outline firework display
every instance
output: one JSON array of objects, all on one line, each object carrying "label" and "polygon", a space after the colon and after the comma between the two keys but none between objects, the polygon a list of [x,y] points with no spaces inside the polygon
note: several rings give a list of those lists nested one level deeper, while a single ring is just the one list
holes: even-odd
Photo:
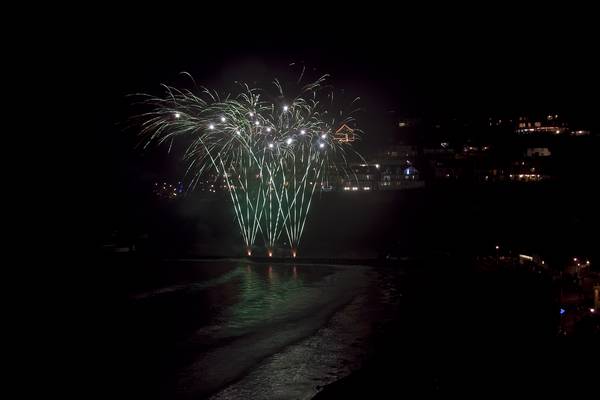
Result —
[{"label": "firework display", "polygon": [[190,189],[194,189],[202,177],[208,174],[224,178],[247,254],[250,256],[259,236],[263,238],[268,255],[272,256],[282,237],[286,238],[292,257],[296,257],[315,193],[321,190],[329,172],[343,170],[350,157],[359,157],[349,141],[336,138],[335,132],[341,125],[354,123],[353,110],[348,113],[336,109],[333,88],[324,85],[327,75],[307,84],[293,83],[297,92],[291,98],[280,81],[273,81],[273,91],[240,84],[240,93],[223,95],[202,87],[195,92],[164,85],[166,92],[163,97],[145,96],[143,103],[149,109],[141,115],[141,131],[145,147],[153,143],[173,145],[174,140],[182,140],[185,145],[183,158],[187,165],[187,179]]}]

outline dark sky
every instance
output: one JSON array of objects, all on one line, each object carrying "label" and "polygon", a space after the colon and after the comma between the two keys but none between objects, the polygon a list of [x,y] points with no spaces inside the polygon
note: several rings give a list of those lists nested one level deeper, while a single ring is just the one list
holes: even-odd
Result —
[{"label": "dark sky", "polygon": [[560,113],[584,127],[596,127],[596,98],[600,84],[592,25],[579,18],[571,21],[556,14],[553,18],[538,17],[476,21],[450,20],[403,26],[408,17],[400,19],[374,20],[362,25],[357,19],[340,20],[339,24],[317,29],[305,24],[299,29],[272,28],[266,23],[238,30],[226,29],[218,24],[180,27],[175,23],[159,30],[149,22],[110,30],[93,38],[87,46],[83,70],[92,89],[90,116],[97,134],[105,140],[107,130],[119,136],[116,127],[132,114],[131,101],[125,95],[138,92],[161,94],[160,84],[191,85],[178,74],[187,70],[200,84],[215,88],[225,87],[235,81],[267,81],[299,71],[288,66],[292,62],[306,65],[314,74],[328,73],[335,88],[344,90],[348,98],[361,97],[360,106],[364,111],[358,115],[361,128],[366,132],[365,141],[377,142],[393,134],[398,116],[480,119],[495,116],[503,117],[529,113]]},{"label": "dark sky", "polygon": [[[139,92],[161,94],[160,83],[187,84],[178,74],[182,71],[190,72],[199,84],[219,88],[238,80],[246,81],[263,80],[289,75],[291,62],[304,64],[316,74],[329,73],[334,87],[344,90],[349,98],[361,96],[359,121],[366,137],[376,142],[393,134],[396,115],[476,119],[533,112],[565,114],[574,121],[595,128],[599,85],[596,36],[591,10],[580,10],[575,14],[556,9],[552,13],[486,12],[476,17],[466,10],[460,18],[443,13],[414,15],[394,9],[381,9],[367,13],[357,12],[352,16],[309,14],[298,11],[295,19],[283,14],[280,18],[223,15],[223,11],[204,12],[191,22],[177,19],[171,10],[166,10],[164,19],[152,20],[135,15],[119,22],[106,19],[86,27],[79,43],[73,31],[64,39],[73,42],[68,72],[78,78],[71,97],[82,108],[81,143],[90,151],[85,154],[99,187],[107,187],[107,199],[114,190],[114,181],[125,176],[144,176],[147,167],[137,161],[142,156],[132,147],[136,140],[132,132],[124,132],[123,127],[132,110],[128,94]],[[172,163],[165,158],[159,169],[169,168]],[[122,179],[121,186],[130,184]]]},{"label": "dark sky", "polygon": [[[70,25],[48,18],[52,28],[39,33],[38,39],[48,38],[41,51],[22,47],[35,58],[36,79],[51,81],[67,96],[50,129],[57,129],[64,157],[53,157],[52,162],[61,161],[59,174],[80,185],[80,197],[74,197],[64,206],[88,217],[79,221],[95,234],[95,227],[136,209],[142,187],[147,188],[158,172],[170,174],[176,163],[163,152],[150,156],[134,148],[135,132],[122,129],[132,113],[131,102],[126,96],[135,92],[161,93],[160,83],[178,84],[180,71],[190,72],[198,83],[218,88],[237,79],[250,81],[269,79],[289,73],[289,62],[303,63],[321,73],[329,73],[336,88],[345,90],[348,97],[360,96],[364,111],[358,118],[366,136],[378,141],[392,134],[396,115],[435,117],[485,118],[491,115],[516,114],[532,111],[565,113],[596,128],[599,83],[595,12],[591,10],[566,11],[554,8],[551,15],[493,10],[474,15],[472,10],[428,10],[419,14],[391,7],[364,11],[347,4],[353,15],[322,13],[320,8],[294,3],[295,10],[272,8],[276,15],[238,12],[233,17],[231,10],[185,10],[162,4],[160,19],[150,19],[136,11],[116,20],[122,10],[90,11],[88,17],[70,18]],[[58,29],[60,24],[64,32],[57,36],[45,34]],[[63,135],[63,129],[74,130],[74,136]],[[69,110],[67,124],[61,116]]]},{"label": "dark sky", "polygon": [[465,21],[448,19],[438,25],[436,20],[402,27],[409,17],[365,21],[341,18],[338,23],[316,28],[307,23],[294,29],[272,27],[268,21],[234,32],[215,23],[182,28],[175,23],[159,29],[148,22],[108,31],[93,38],[87,45],[83,67],[96,95],[92,103],[97,112],[94,116],[101,125],[119,122],[128,112],[125,95],[136,92],[160,93],[159,83],[186,83],[177,77],[182,70],[191,73],[199,83],[213,87],[221,87],[235,80],[252,81],[284,76],[290,72],[289,62],[303,63],[317,73],[329,73],[336,88],[345,90],[349,97],[360,96],[365,113],[360,119],[366,129],[377,135],[386,130],[386,116],[392,110],[401,115],[478,118],[494,115],[534,112],[561,112],[585,123],[591,122],[595,109],[592,101],[599,86],[593,25],[580,18],[574,19],[556,12],[551,18],[540,14],[530,18]]}]

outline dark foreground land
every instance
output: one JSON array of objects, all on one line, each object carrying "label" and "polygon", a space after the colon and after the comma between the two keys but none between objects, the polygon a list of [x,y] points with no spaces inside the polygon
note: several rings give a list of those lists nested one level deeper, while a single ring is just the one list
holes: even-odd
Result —
[{"label": "dark foreground land", "polygon": [[[365,288],[369,296],[389,295],[387,311],[366,302],[366,310],[376,310],[374,315],[364,314],[365,324],[373,327],[363,345],[366,353],[364,361],[351,368],[351,374],[337,373],[322,386],[319,379],[312,385],[317,399],[342,398],[393,398],[404,395],[421,397],[432,394],[489,396],[500,393],[509,395],[532,394],[574,394],[597,390],[598,336],[590,335],[590,330],[582,329],[571,337],[558,337],[557,332],[560,316],[554,288],[550,276],[512,268],[482,271],[471,258],[442,256],[390,262],[372,267],[379,277],[374,285]],[[80,305],[79,328],[71,334],[82,342],[78,375],[68,375],[69,382],[87,397],[124,396],[128,398],[181,398],[181,392],[171,390],[168,376],[172,374],[173,354],[179,354],[175,363],[185,363],[203,353],[210,342],[202,341],[182,346],[180,338],[202,326],[216,307],[237,298],[236,279],[218,284],[223,290],[157,292],[156,299],[166,296],[168,308],[160,307],[161,313],[139,314],[137,306],[131,309],[131,293],[145,293],[143,286],[148,283],[151,260],[128,255],[105,258],[105,269],[97,270],[93,282],[88,282],[85,295],[90,301]],[[204,398],[217,393],[222,398],[243,398],[243,391],[234,391],[235,396],[228,397],[227,386],[241,382],[243,390],[246,380],[263,392],[253,398],[270,398],[265,391],[271,384],[275,387],[293,385],[296,377],[277,369],[263,377],[259,372],[269,367],[273,359],[285,360],[289,355],[288,348],[301,345],[305,339],[319,335],[319,326],[330,329],[330,321],[315,321],[311,316],[306,321],[316,325],[311,328],[299,327],[307,332],[274,353],[270,351],[250,362],[235,380],[210,389],[200,386],[195,394],[182,398]],[[235,352],[204,369],[194,380],[204,379],[209,370],[219,369],[226,375],[244,361],[245,351],[237,356]],[[350,352],[336,347],[322,347],[324,359],[338,359],[342,368]],[[287,362],[285,368],[299,368],[298,362],[305,363],[305,376],[311,377],[312,372],[306,370],[323,366],[311,358]],[[272,272],[282,277],[292,266],[273,264]],[[258,331],[261,337],[273,334],[280,328],[276,325]],[[280,303],[264,303],[264,312],[277,312]],[[298,271],[300,278],[309,267],[319,276],[318,266],[299,266]],[[285,327],[302,321],[291,315],[283,319]],[[173,334],[178,337],[175,353],[167,347]],[[286,289],[284,285],[275,295],[272,299],[285,299]],[[261,298],[263,292],[245,292]],[[340,304],[331,316],[344,308]],[[227,341],[218,343],[218,348],[231,342]],[[355,299],[350,296],[345,301],[352,303]],[[252,378],[258,371],[259,380]],[[244,275],[247,267],[242,261]],[[310,294],[304,301],[313,300]]]},{"label": "dark foreground land", "polygon": [[[386,278],[379,283],[397,288],[398,309],[375,323],[366,361],[349,375],[322,387],[316,398],[391,398],[403,395],[421,397],[429,394],[490,396],[499,393],[515,396],[523,394],[575,394],[598,390],[598,340],[585,325],[569,337],[559,337],[560,306],[551,275],[510,268],[483,270],[473,262],[475,256],[496,257],[495,244],[500,244],[499,256],[514,256],[520,253],[540,255],[555,272],[564,267],[575,256],[590,257],[595,268],[597,260],[598,195],[581,189],[586,185],[575,185],[495,186],[474,188],[434,187],[421,190],[348,197],[345,193],[325,195],[316,203],[307,226],[300,257],[311,257],[313,261],[339,259],[371,259]],[[136,254],[101,256],[102,251],[76,260],[76,272],[69,277],[73,289],[64,303],[74,310],[69,340],[78,341],[82,360],[74,365],[83,377],[63,376],[71,385],[81,387],[81,397],[116,397],[125,393],[129,399],[159,397],[153,389],[162,375],[143,372],[158,359],[139,348],[154,348],[153,336],[142,339],[122,340],[142,328],[130,319],[123,301],[129,283],[137,284],[146,280],[146,268],[127,269],[128,262],[114,261],[121,256],[147,258],[241,255],[237,227],[229,209],[221,206],[226,197],[218,195],[211,197],[189,197],[179,203],[159,203],[145,209],[136,205],[121,215],[100,215],[96,218],[127,220],[133,228],[122,227],[120,233],[131,230],[121,245],[136,244]],[[218,304],[218,299],[207,299],[204,304]],[[235,358],[224,362],[238,363]]]},{"label": "dark foreground land", "polygon": [[[403,296],[397,318],[383,323],[374,338],[374,349],[372,355],[359,370],[325,387],[315,398],[320,399],[347,398],[395,398],[402,395],[421,397],[429,395],[470,395],[485,398],[499,394],[511,396],[530,395],[568,395],[597,393],[599,360],[598,315],[594,320],[595,329],[583,324],[573,337],[558,337],[557,332],[560,314],[550,276],[517,270],[484,271],[464,268],[465,262],[456,259],[439,266],[413,270],[400,278]],[[449,265],[454,266],[452,270],[445,269]]]}]

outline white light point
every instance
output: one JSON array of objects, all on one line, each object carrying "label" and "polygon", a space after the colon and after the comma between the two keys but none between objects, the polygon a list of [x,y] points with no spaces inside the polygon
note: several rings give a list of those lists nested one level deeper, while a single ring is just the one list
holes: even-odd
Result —
[{"label": "white light point", "polygon": [[300,130],[300,134],[303,135],[307,134],[306,133],[306,130],[302,129],[304,130]]},{"label": "white light point", "polygon": [[274,144],[273,143],[269,143],[268,146],[269,148],[273,148],[274,146]]},{"label": "white light point", "polygon": [[291,145],[293,140],[290,138],[289,137],[286,141],[287,144],[290,145]]},{"label": "white light point", "polygon": [[286,112],[287,112],[289,108],[286,104],[284,107],[283,105],[283,111]]},{"label": "white light point", "polygon": [[320,143],[319,146],[320,148],[324,148],[325,146],[325,144],[324,143]]},{"label": "white light point", "polygon": [[226,118],[224,117],[222,117],[220,118],[221,122],[225,122],[226,120]]},{"label": "white light point", "polygon": [[212,124],[210,124],[208,128],[211,130],[215,129],[214,128],[214,125]]},{"label": "white light point", "polygon": [[178,112],[177,111],[174,115],[175,118],[180,118],[181,116],[182,115]]}]

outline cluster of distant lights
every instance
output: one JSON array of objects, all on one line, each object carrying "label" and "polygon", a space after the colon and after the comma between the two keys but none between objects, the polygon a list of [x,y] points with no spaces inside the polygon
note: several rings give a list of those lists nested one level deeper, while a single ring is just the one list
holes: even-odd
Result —
[{"label": "cluster of distant lights", "polygon": [[520,133],[534,132],[545,133],[551,132],[555,134],[561,134],[562,130],[558,129],[555,129],[551,127],[538,127],[534,128],[526,128],[518,129],[517,132]]},{"label": "cluster of distant lights", "polygon": [[[577,264],[578,267],[582,266],[582,260],[580,260],[576,257],[574,257],[573,260],[573,262]],[[587,260],[586,259],[585,266],[589,266],[591,261]]]},{"label": "cluster of distant lights", "polygon": [[[154,185],[155,186],[157,191],[154,193],[159,194],[166,194],[171,197],[176,197],[178,194],[183,192],[183,191],[180,187],[179,189],[171,184],[167,184],[166,182],[163,182],[163,184],[160,188],[158,182],[155,182]],[[181,182],[178,183],[181,184]]]},{"label": "cluster of distant lights", "polygon": [[[208,188],[208,192],[215,193],[217,192],[217,189],[214,184],[211,184],[209,190]],[[226,185],[222,185],[217,188],[223,189],[227,189],[229,187]],[[232,189],[235,189],[235,187],[234,185],[230,185],[231,190]]]},{"label": "cluster of distant lights", "polygon": [[380,164],[369,164],[363,163],[358,165],[361,167],[370,167],[371,165],[378,169],[380,168]]},{"label": "cluster of distant lights", "polygon": [[[288,137],[285,142],[288,146],[292,145],[294,141],[292,137]],[[318,147],[322,149],[326,147],[326,143],[322,141],[318,141]],[[213,122],[208,125],[208,130],[213,130],[217,127]],[[301,129],[297,132],[302,136],[306,135],[307,132],[306,129]],[[326,140],[328,136],[327,133],[323,133],[319,136],[322,140]],[[175,112],[173,116],[177,119],[181,118],[181,112]],[[274,149],[276,144],[272,142],[266,146],[270,149]],[[267,133],[270,133],[275,129],[271,127],[266,127],[265,129]],[[289,111],[289,106],[285,105],[282,108],[284,113]],[[222,116],[220,118],[220,122],[224,124],[227,120],[226,117]],[[261,126],[259,120],[255,120],[254,124],[257,128]],[[252,118],[254,118],[255,114],[254,112],[249,112],[248,115]],[[238,136],[241,134],[240,130],[236,128],[235,132]]]},{"label": "cluster of distant lights", "polygon": [[509,176],[510,179],[514,179],[516,178],[520,180],[526,179],[527,180],[538,180],[542,179],[542,176],[539,174],[519,174],[515,175],[511,174]]},{"label": "cluster of distant lights", "polygon": [[[582,265],[582,260],[581,260],[577,257],[573,257],[572,261],[577,264],[578,267],[584,266],[588,266],[591,264],[589,260],[586,260],[585,265]],[[533,257],[525,255],[519,254],[519,257],[531,261],[533,261]],[[565,308],[561,307],[559,310],[560,315],[564,315],[565,314],[567,310]],[[590,307],[592,308],[589,308],[589,312],[593,314],[597,311],[594,307]],[[498,252],[500,249],[500,245],[495,245],[495,250]],[[545,265],[545,261],[543,259],[540,264]]]},{"label": "cluster of distant lights", "polygon": [[[583,266],[582,264],[582,260],[576,257],[573,257],[573,262],[576,263],[578,267],[584,266],[588,266],[591,264],[589,260],[586,260],[585,264]],[[590,307],[592,308],[589,308],[589,312],[593,314],[597,311],[596,310],[594,307]],[[560,314],[562,315],[566,313],[566,309],[562,308],[560,308]]]}]

